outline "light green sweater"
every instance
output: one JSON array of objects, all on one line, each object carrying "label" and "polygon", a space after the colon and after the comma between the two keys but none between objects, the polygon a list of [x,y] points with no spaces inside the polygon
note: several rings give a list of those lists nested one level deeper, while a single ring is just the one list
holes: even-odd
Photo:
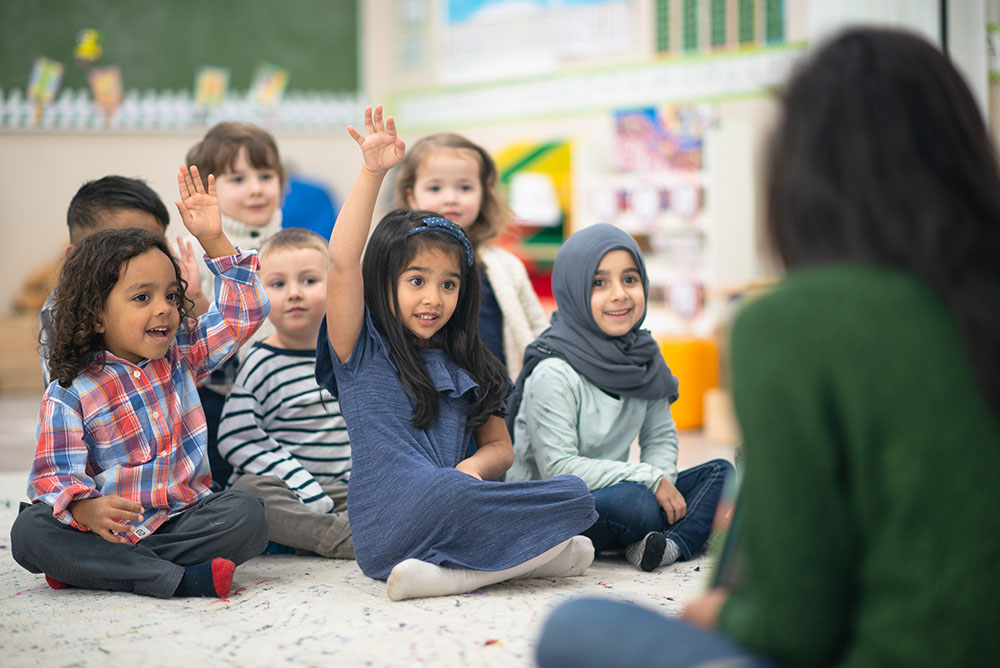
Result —
[{"label": "light green sweater", "polygon": [[998,666],[1000,659],[1000,421],[979,388],[963,338],[943,301],[925,285],[896,271],[841,264],[792,274],[775,292],[752,303],[739,317],[732,333],[733,398],[745,440],[745,470],[739,503],[740,524],[730,534],[743,545],[744,586],[731,595],[719,618],[719,627],[744,645],[785,665],[908,666]]},{"label": "light green sweater", "polygon": [[[521,406],[515,421],[515,460],[506,477],[510,481],[546,479],[562,474],[571,474],[582,478],[591,491],[627,481],[641,483],[654,492],[662,477],[674,484],[677,476],[677,433],[666,399],[653,400],[625,397],[616,400],[582,377],[564,359],[550,358],[540,361],[526,381]],[[629,449],[638,435],[641,461],[628,462]]]}]

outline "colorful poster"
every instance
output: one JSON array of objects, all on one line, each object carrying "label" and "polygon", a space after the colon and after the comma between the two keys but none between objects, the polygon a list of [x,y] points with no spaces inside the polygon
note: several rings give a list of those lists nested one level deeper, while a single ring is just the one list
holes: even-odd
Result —
[{"label": "colorful poster", "polygon": [[257,67],[253,78],[252,91],[252,97],[260,106],[269,107],[274,106],[280,102],[288,83],[290,73],[286,69],[270,64],[262,64]]},{"label": "colorful poster", "polygon": [[713,122],[713,114],[705,107],[685,105],[665,107],[663,112],[653,107],[624,110],[615,112],[616,132],[616,163],[619,170],[626,171],[650,171],[674,169],[699,170],[703,168],[703,136]]},{"label": "colorful poster", "polygon": [[120,67],[116,65],[94,68],[89,71],[87,76],[92,96],[96,105],[103,111],[106,121],[110,120],[121,103],[123,96],[123,82]]},{"label": "colorful poster", "polygon": [[27,98],[34,102],[34,119],[37,124],[45,107],[54,99],[61,83],[64,70],[63,63],[41,56],[35,60],[29,78],[27,89]]},{"label": "colorful poster", "polygon": [[211,66],[203,66],[196,72],[195,81],[194,102],[197,107],[214,107],[220,105],[224,100],[229,87],[230,72],[227,68]]}]

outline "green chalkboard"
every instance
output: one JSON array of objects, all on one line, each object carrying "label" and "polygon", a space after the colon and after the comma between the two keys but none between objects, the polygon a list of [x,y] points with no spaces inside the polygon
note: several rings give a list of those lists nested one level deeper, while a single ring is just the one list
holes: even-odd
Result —
[{"label": "green chalkboard", "polygon": [[79,31],[90,27],[103,33],[103,54],[95,65],[120,65],[125,89],[191,90],[196,70],[205,64],[230,68],[230,89],[240,91],[249,89],[256,66],[266,62],[289,70],[288,90],[352,92],[358,91],[358,0],[0,0],[0,89],[25,88],[33,62],[41,54],[65,64],[63,87],[86,88],[86,68],[75,63],[74,51]]}]

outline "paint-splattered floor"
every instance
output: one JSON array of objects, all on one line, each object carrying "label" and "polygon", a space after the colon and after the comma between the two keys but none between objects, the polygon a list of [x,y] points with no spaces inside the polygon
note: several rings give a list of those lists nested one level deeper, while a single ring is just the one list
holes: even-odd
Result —
[{"label": "paint-splattered floor", "polygon": [[228,600],[192,599],[159,600],[135,595],[78,590],[51,590],[41,577],[20,569],[10,556],[9,529],[24,493],[25,476],[21,473],[0,473],[0,663],[9,668],[24,666],[107,666],[111,665],[176,666],[485,666],[509,667],[533,665],[533,648],[544,619],[557,604],[578,596],[597,596],[637,602],[671,615],[704,588],[710,561],[706,557],[643,574],[619,560],[599,559],[584,576],[559,580],[545,579],[499,584],[470,594],[394,603],[386,599],[384,583],[364,577],[354,562],[271,555],[255,558],[237,569],[233,593]]}]

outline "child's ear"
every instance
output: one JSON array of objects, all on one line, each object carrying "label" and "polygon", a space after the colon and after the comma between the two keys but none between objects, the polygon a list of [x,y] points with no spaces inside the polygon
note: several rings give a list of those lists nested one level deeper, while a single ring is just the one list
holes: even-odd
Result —
[{"label": "child's ear", "polygon": [[100,318],[96,318],[94,328],[94,332],[101,334],[105,333],[106,329],[102,319]]},{"label": "child's ear", "polygon": [[412,209],[417,209],[415,199],[412,188],[408,188],[405,193],[406,195],[407,206]]}]

